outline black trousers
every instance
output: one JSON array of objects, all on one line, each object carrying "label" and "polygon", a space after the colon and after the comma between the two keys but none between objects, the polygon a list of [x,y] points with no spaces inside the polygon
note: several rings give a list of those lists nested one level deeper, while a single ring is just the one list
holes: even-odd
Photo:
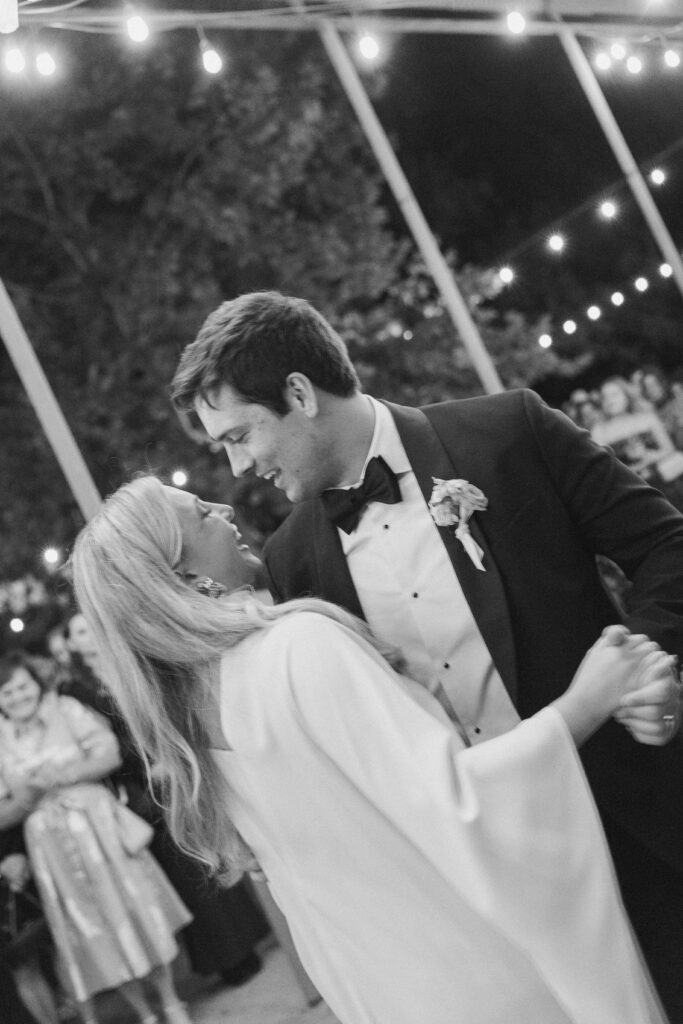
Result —
[{"label": "black trousers", "polygon": [[649,850],[611,821],[603,821],[610,846],[625,905],[658,993],[671,1024],[683,1024],[683,875],[659,859]]}]

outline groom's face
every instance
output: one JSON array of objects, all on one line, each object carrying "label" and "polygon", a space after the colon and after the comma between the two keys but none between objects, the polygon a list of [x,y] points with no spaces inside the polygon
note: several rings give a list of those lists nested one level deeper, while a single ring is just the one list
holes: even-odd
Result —
[{"label": "groom's face", "polygon": [[197,398],[195,409],[207,433],[224,447],[234,475],[240,477],[251,474],[272,481],[293,503],[316,496],[326,487],[333,486],[325,480],[329,470],[317,419],[303,404],[292,399],[287,414],[279,415],[263,405],[247,402],[228,384],[208,395],[210,402]]}]

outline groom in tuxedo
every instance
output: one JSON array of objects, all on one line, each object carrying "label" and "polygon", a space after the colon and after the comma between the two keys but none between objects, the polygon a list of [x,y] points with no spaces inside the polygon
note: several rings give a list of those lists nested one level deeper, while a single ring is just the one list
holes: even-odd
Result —
[{"label": "groom in tuxedo", "polygon": [[[342,341],[323,316],[305,301],[263,291],[225,302],[208,317],[195,342],[184,350],[171,390],[177,407],[195,410],[211,438],[224,445],[236,477],[251,473],[273,481],[296,506],[266,546],[264,558],[276,601],[314,594],[345,606],[405,653],[409,674],[426,678],[471,745],[499,735],[559,696],[567,688],[581,659],[606,625],[621,620],[600,582],[594,557],[599,553],[619,564],[632,583],[625,623],[633,633],[645,633],[671,654],[683,656],[683,518],[665,499],[531,391],[523,390],[412,409],[377,401],[363,393]],[[611,846],[626,903],[661,995],[674,1022],[683,1023],[683,753],[680,740],[680,688],[673,674],[670,683],[631,694],[616,717],[580,751]],[[451,521],[438,526],[429,510],[436,480],[449,481]]]}]

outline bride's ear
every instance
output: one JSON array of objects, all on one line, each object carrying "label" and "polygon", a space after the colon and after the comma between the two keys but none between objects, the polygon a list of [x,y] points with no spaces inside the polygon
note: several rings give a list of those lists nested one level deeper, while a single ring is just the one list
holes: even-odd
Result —
[{"label": "bride's ear", "polygon": [[300,411],[310,418],[318,414],[318,397],[315,387],[307,376],[299,372],[291,372],[286,379],[285,388],[285,398],[289,407],[290,411]]}]

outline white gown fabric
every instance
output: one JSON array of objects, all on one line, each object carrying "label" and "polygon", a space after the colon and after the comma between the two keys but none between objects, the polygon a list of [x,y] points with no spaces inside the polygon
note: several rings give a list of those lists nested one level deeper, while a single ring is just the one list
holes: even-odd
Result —
[{"label": "white gown fabric", "polygon": [[377,653],[353,633],[317,613],[292,613],[249,637],[224,657],[221,668],[221,722],[230,750],[214,752],[229,785],[230,815],[262,866],[273,895],[287,919],[301,960],[324,999],[343,1024],[661,1024],[664,1020],[622,908],[603,834],[574,746],[561,716],[553,709],[544,710],[505,735],[468,749],[434,703],[433,713],[411,696],[412,684],[399,680]]}]

